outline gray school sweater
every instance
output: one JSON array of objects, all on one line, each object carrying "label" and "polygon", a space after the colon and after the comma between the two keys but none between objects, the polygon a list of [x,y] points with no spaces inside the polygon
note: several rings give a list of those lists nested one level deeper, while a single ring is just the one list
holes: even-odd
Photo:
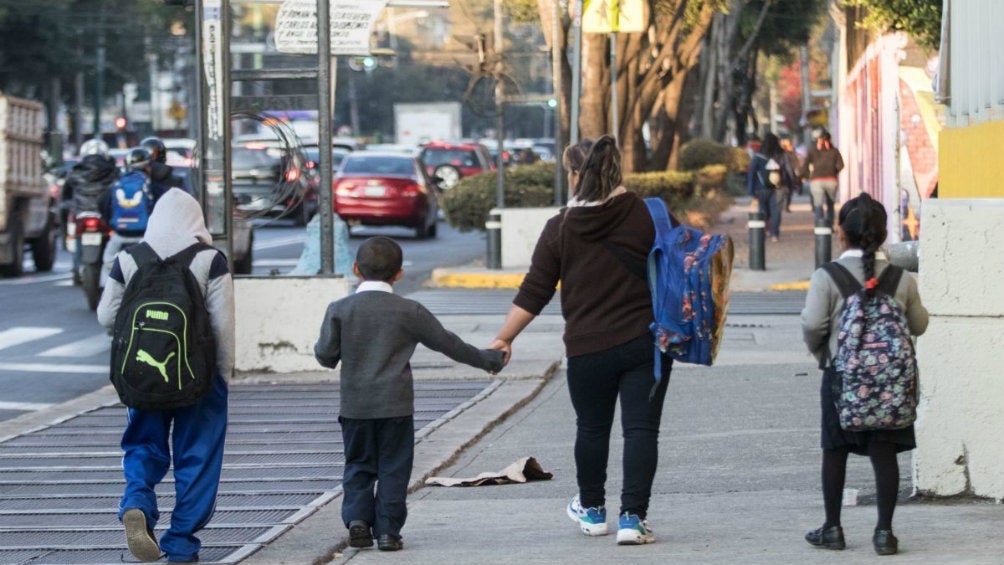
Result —
[{"label": "gray school sweater", "polygon": [[386,292],[372,290],[359,292],[331,303],[327,309],[315,349],[315,357],[322,366],[333,369],[341,361],[340,416],[361,419],[391,418],[414,415],[414,393],[410,359],[418,343],[446,355],[456,361],[489,371],[498,372],[502,367],[502,351],[481,350],[465,342],[448,330],[423,306],[417,302]]}]

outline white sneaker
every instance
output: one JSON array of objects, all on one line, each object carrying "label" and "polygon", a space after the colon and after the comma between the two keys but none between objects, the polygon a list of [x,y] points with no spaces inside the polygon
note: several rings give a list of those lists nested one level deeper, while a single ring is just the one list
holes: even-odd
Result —
[{"label": "white sneaker", "polygon": [[571,520],[577,523],[584,534],[590,536],[600,536],[608,534],[608,527],[606,521],[606,512],[605,507],[600,507],[582,508],[578,494],[570,502],[566,508],[566,513]]},{"label": "white sneaker", "polygon": [[618,545],[639,545],[653,543],[655,542],[655,534],[650,528],[647,521],[640,519],[637,515],[625,513],[619,517],[619,526],[617,536],[617,541]]}]

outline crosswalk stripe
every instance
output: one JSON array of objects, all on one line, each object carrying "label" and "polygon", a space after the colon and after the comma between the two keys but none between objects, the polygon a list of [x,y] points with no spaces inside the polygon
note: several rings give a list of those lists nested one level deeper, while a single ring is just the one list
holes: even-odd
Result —
[{"label": "crosswalk stripe", "polygon": [[11,329],[0,331],[0,349],[12,347],[35,340],[44,338],[61,333],[63,331],[61,328],[45,327],[16,327]]},{"label": "crosswalk stripe", "polygon": [[48,408],[54,404],[41,403],[19,402],[8,402],[0,401],[0,410],[19,411],[36,411]]},{"label": "crosswalk stripe", "polygon": [[48,373],[102,374],[107,374],[109,370],[108,365],[80,365],[58,364],[34,363],[0,363],[0,371],[9,372]]},{"label": "crosswalk stripe", "polygon": [[80,358],[92,356],[110,350],[110,336],[102,334],[98,334],[93,336],[69,343],[58,346],[47,350],[38,355],[42,357],[73,357]]}]

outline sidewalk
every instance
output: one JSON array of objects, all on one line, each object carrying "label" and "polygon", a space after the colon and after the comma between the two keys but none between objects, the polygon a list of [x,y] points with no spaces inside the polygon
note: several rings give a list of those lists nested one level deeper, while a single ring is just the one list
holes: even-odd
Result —
[{"label": "sidewalk", "polygon": [[[730,235],[735,247],[734,269],[731,288],[735,291],[774,291],[806,289],[814,267],[815,256],[814,219],[808,195],[796,196],[793,200],[790,213],[785,213],[782,218],[780,242],[765,242],[765,270],[755,271],[749,269],[749,234],[747,225],[750,202],[750,197],[738,198],[733,206],[721,216],[718,223],[711,231],[715,233],[726,233]],[[526,271],[525,267],[494,270],[478,266],[460,267],[433,271],[432,280],[435,285],[442,287],[473,288],[518,288]],[[830,253],[835,259],[840,250],[834,238]]]},{"label": "sidewalk", "polygon": [[[490,421],[485,432],[466,421],[476,415],[469,412],[430,435],[419,447],[413,482],[429,475],[467,477],[502,469],[524,456],[533,456],[554,479],[515,485],[471,487],[419,487],[409,498],[409,520],[403,532],[406,549],[401,554],[347,548],[336,501],[305,531],[299,526],[245,562],[253,565],[306,563],[303,553],[288,553],[306,544],[315,549],[316,563],[500,564],[605,562],[747,564],[864,563],[876,558],[870,543],[875,514],[872,471],[866,458],[853,457],[848,466],[847,489],[857,489],[857,504],[844,509],[843,523],[849,544],[845,552],[818,550],[803,541],[802,534],[822,523],[823,513],[819,488],[818,371],[802,345],[798,316],[731,316],[722,351],[713,369],[682,365],[675,367],[663,417],[660,457],[649,518],[659,539],[655,545],[619,548],[614,537],[584,537],[565,515],[565,507],[576,490],[573,454],[574,418],[561,370],[520,407],[514,406],[502,419]],[[978,501],[926,501],[912,497],[910,453],[900,456],[902,482],[894,529],[902,542],[896,563],[1000,564],[1004,553],[1004,507]],[[732,234],[736,244],[735,289],[764,291],[803,287],[811,274],[814,260],[811,210],[800,200],[784,218],[781,242],[768,244],[766,272],[748,271],[745,225],[747,203],[741,201],[724,218],[719,230]],[[524,371],[560,357],[560,317],[538,317],[515,343],[515,358]],[[621,437],[615,423],[608,472],[608,507],[616,512],[621,481]],[[453,441],[456,454],[447,467],[435,471],[424,460],[432,443],[445,448]],[[487,276],[485,269],[452,270],[451,274]],[[479,326],[495,327],[500,321],[493,315],[480,320]]]}]

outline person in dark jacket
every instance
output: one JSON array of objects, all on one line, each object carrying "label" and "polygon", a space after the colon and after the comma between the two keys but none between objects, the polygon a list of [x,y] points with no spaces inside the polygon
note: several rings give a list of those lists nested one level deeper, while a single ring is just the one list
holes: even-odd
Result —
[{"label": "person in dark jacket", "polygon": [[[61,200],[70,203],[69,209],[75,217],[82,212],[101,212],[101,203],[107,199],[112,185],[117,181],[119,174],[115,160],[109,156],[109,146],[101,139],[92,139],[83,143],[80,148],[81,160],[71,168],[68,173],[62,189]],[[73,278],[75,285],[80,283],[80,267],[81,247],[78,243],[73,254]]]},{"label": "person in dark jacket", "polygon": [[[643,265],[655,239],[655,227],[644,201],[621,185],[621,155],[612,137],[604,136],[592,143],[586,142],[567,148],[563,159],[574,194],[567,207],[547,222],[533,252],[531,266],[491,347],[505,351],[508,362],[514,340],[552,298],[560,282],[569,393],[576,413],[575,455],[578,489],[565,511],[586,536],[607,535],[605,487],[611,430],[618,398],[620,402],[623,436],[623,483],[621,491],[617,543],[623,545],[654,543],[655,536],[647,521],[652,484],[657,466],[659,427],[673,360],[666,355],[661,362],[662,375],[657,385],[653,376],[656,348],[648,326],[653,322],[652,297],[645,279],[632,273],[620,255]],[[619,257],[610,248],[619,248]]]},{"label": "person in dark jacket", "polygon": [[835,204],[837,200],[838,175],[845,166],[841,154],[832,143],[829,132],[823,131],[812,148],[808,152],[801,174],[803,179],[809,179],[810,189],[816,221],[824,219],[823,205],[825,205],[825,221],[832,226],[835,215]]},{"label": "person in dark jacket", "polygon": [[503,368],[503,353],[493,350],[481,350],[465,342],[448,330],[421,304],[394,294],[392,285],[402,277],[403,254],[399,245],[388,237],[373,237],[360,244],[352,270],[361,281],[354,295],[333,302],[328,306],[314,350],[316,359],[323,367],[334,368],[341,363],[339,422],[341,426],[345,456],[343,487],[342,519],[349,532],[349,546],[359,548],[372,546],[376,536],[379,551],[396,551],[403,548],[401,531],[407,516],[406,500],[414,456],[414,392],[410,359],[419,343],[456,361],[495,373]]},{"label": "person in dark jacket", "polygon": [[150,152],[150,158],[144,169],[150,181],[150,192],[154,205],[159,198],[171,188],[185,188],[183,182],[173,174],[173,167],[166,164],[167,149],[162,140],[156,137],[147,137],[140,142],[140,147]]},{"label": "person in dark jacket", "polygon": [[758,202],[759,210],[764,213],[771,241],[778,241],[780,236],[781,212],[784,206],[785,190],[793,184],[795,172],[791,169],[788,160],[777,136],[773,134],[766,134],[760,151],[754,154],[747,174],[747,188],[750,195]]}]

